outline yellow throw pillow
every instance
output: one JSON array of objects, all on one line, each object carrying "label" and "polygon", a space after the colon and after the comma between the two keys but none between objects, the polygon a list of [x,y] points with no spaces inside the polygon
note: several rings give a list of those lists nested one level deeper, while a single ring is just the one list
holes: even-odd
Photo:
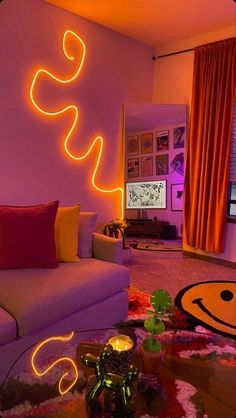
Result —
[{"label": "yellow throw pillow", "polygon": [[55,224],[55,235],[56,253],[58,261],[65,262],[75,262],[79,261],[78,252],[78,238],[79,222],[80,208],[80,204],[72,207],[59,207],[57,213]]}]

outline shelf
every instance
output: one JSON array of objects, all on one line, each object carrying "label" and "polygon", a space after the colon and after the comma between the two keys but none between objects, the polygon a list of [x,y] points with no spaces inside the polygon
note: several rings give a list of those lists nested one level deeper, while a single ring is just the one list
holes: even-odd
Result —
[{"label": "shelf", "polygon": [[125,232],[126,232],[126,236],[153,236],[157,238],[160,238],[161,232],[162,234],[163,225],[167,225],[170,224],[166,221],[155,221],[151,219],[127,219],[127,221],[129,225],[126,229]]}]

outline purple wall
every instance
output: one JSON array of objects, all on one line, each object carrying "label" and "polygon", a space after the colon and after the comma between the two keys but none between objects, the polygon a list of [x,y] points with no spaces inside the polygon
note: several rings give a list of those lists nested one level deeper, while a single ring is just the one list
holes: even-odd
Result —
[{"label": "purple wall", "polygon": [[83,210],[96,210],[100,216],[100,222],[120,215],[119,194],[113,193],[108,195],[94,190],[91,185],[91,173],[96,160],[96,150],[84,162],[74,162],[65,156],[62,146],[65,129],[69,128],[71,120],[67,114],[57,118],[44,117],[35,111],[30,104],[28,94],[33,72],[40,67],[46,68],[60,77],[66,77],[74,71],[74,65],[64,57],[62,49],[62,39],[65,29],[71,29],[81,36],[87,47],[87,56],[81,74],[75,82],[65,86],[43,79],[37,90],[37,97],[40,104],[53,112],[68,104],[76,104],[80,111],[79,125],[72,143],[73,152],[80,154],[84,152],[96,135],[102,135],[105,140],[104,151],[96,182],[101,186],[108,189],[121,186],[123,182],[123,147],[122,142],[123,102],[151,102],[153,65],[152,60],[152,49],[122,35],[38,0],[12,0],[1,3],[0,8],[1,23],[0,28],[0,89],[1,93],[0,100],[1,151],[0,156],[0,188],[1,204],[26,204],[47,202],[58,198],[63,206],[81,201]]}]

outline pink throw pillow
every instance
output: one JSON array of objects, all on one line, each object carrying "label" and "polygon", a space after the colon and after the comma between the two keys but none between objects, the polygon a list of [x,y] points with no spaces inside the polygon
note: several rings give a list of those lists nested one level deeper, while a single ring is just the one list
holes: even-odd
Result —
[{"label": "pink throw pillow", "polygon": [[79,257],[84,258],[91,258],[92,256],[92,245],[93,235],[92,235],[94,230],[97,218],[97,213],[95,212],[80,212],[79,227],[78,248],[78,253]]},{"label": "pink throw pillow", "polygon": [[15,268],[33,267],[52,268],[59,266],[56,256],[56,252],[54,236],[54,225],[58,207],[59,201],[55,201],[45,205],[29,206],[0,206],[0,269]]}]

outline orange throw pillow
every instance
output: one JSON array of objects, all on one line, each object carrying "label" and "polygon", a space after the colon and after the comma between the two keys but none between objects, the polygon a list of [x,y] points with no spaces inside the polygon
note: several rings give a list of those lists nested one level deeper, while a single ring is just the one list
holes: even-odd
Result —
[{"label": "orange throw pillow", "polygon": [[63,262],[75,262],[79,261],[78,252],[78,238],[79,222],[80,208],[80,204],[70,207],[59,207],[58,210],[55,223],[55,236],[56,250],[57,260]]}]

